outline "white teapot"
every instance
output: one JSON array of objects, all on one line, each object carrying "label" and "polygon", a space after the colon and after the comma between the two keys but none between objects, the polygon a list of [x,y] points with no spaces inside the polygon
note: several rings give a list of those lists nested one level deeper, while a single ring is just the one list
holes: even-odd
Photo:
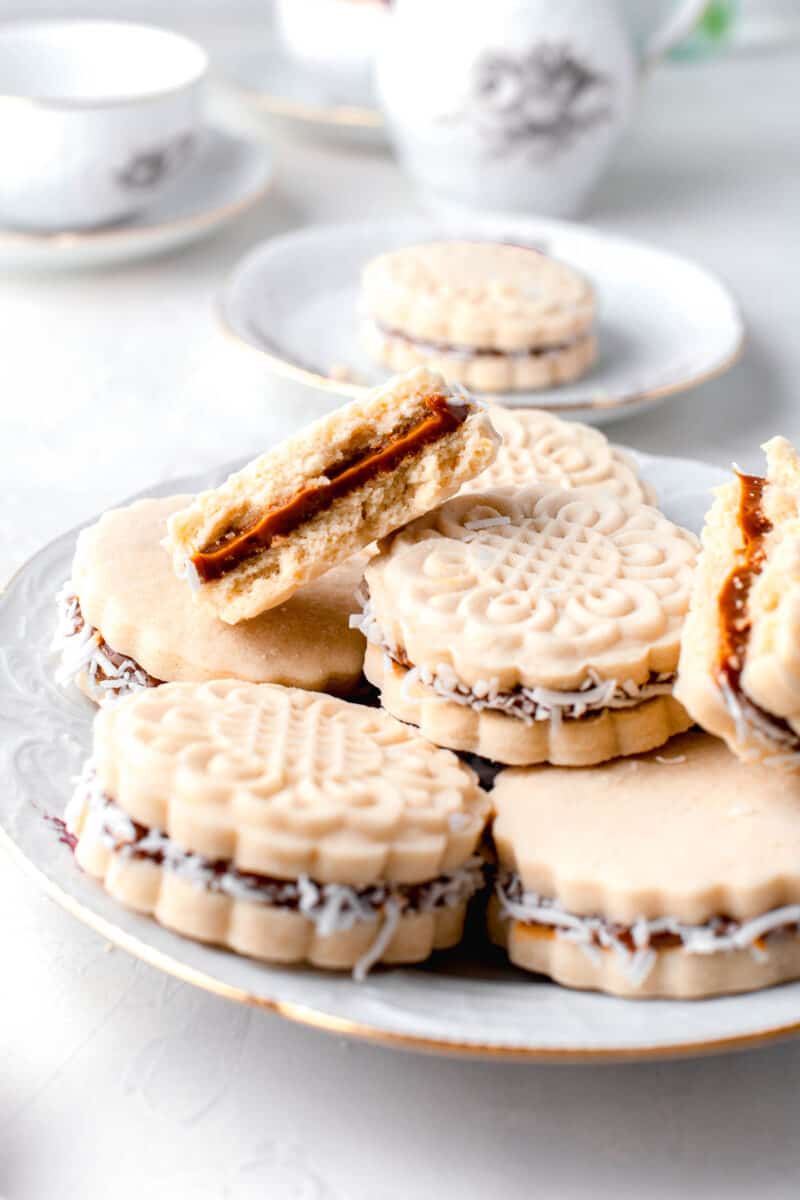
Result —
[{"label": "white teapot", "polygon": [[523,212],[566,217],[578,210],[603,169],[612,148],[631,115],[639,80],[644,70],[691,30],[708,0],[683,0],[673,6],[670,18],[637,53],[616,0],[397,0],[376,64],[378,92],[395,148],[405,168],[438,206],[502,214]]}]

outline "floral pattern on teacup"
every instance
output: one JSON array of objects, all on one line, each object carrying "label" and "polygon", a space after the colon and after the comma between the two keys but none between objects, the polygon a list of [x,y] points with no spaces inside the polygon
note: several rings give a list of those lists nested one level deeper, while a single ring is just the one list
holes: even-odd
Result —
[{"label": "floral pattern on teacup", "polygon": [[196,139],[193,133],[182,133],[164,145],[135,152],[115,174],[116,181],[123,189],[138,191],[154,187],[162,183],[167,177],[176,173],[186,164],[194,148]]},{"label": "floral pattern on teacup", "polygon": [[608,122],[613,114],[613,83],[609,76],[596,70],[564,42],[541,42],[521,53],[486,51],[474,63],[467,104],[461,115],[473,125],[482,137],[491,156],[500,157],[516,152],[521,152],[541,160],[553,157],[569,149],[592,128]]}]

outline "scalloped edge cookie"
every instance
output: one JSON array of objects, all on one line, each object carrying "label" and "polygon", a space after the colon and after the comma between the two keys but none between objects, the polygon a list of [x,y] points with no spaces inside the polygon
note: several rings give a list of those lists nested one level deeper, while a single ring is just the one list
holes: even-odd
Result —
[{"label": "scalloped edge cookie", "polygon": [[451,753],[437,748],[383,712],[326,695],[272,685],[223,680],[205,684],[169,683],[100,709],[94,723],[94,758],[101,787],[131,819],[145,828],[160,830],[185,849],[217,861],[231,861],[239,870],[288,879],[306,874],[317,882],[363,887],[376,882],[415,885],[457,868],[473,853],[488,818],[489,803],[473,772]]},{"label": "scalloped edge cookie", "polygon": [[538,927],[532,929],[501,918],[499,901],[494,896],[489,900],[488,925],[491,942],[508,951],[509,961],[523,970],[548,976],[560,985],[583,990],[594,990],[629,999],[665,998],[678,999],[699,999],[762,989],[800,977],[800,934],[790,935],[771,946],[768,958],[761,962],[747,948],[705,957],[689,955],[679,947],[660,950],[645,979],[638,985],[632,982],[613,952],[600,952],[594,963],[578,945]]},{"label": "scalloped edge cookie", "polygon": [[478,476],[461,487],[459,495],[486,492],[505,487],[523,487],[547,482],[562,488],[598,487],[612,495],[657,507],[658,497],[653,487],[641,477],[636,461],[622,448],[611,443],[600,429],[573,420],[565,420],[546,410],[511,408],[493,403],[488,410],[494,427],[502,439],[495,461]]},{"label": "scalloped edge cookie", "polygon": [[384,540],[364,571],[374,634],[397,662],[424,671],[453,673],[457,684],[476,690],[493,681],[504,695],[518,687],[563,692],[584,688],[590,679],[640,687],[652,676],[674,676],[679,658],[682,626],[688,607],[698,547],[697,539],[652,507],[590,487],[566,489],[550,483],[460,495]]},{"label": "scalloped edge cookie", "polygon": [[444,699],[420,682],[408,679],[410,671],[388,658],[378,646],[368,644],[364,667],[366,678],[381,691],[381,705],[396,718],[417,727],[423,736],[438,746],[473,753],[508,766],[547,763],[566,766],[588,766],[660,747],[675,735],[686,731],[693,722],[684,709],[672,696],[657,696],[629,709],[609,709],[577,719],[526,721],[501,712],[481,711]]},{"label": "scalloped edge cookie", "polygon": [[513,962],[527,970],[543,972],[569,986],[595,989],[632,997],[669,996],[689,998],[755,989],[800,975],[800,782],[759,765],[741,766],[720,741],[699,731],[676,738],[666,751],[589,769],[517,768],[499,773],[492,794],[495,815],[493,837],[499,868],[488,920],[491,939],[507,948]]},{"label": "scalloped edge cookie", "polygon": [[164,928],[201,942],[223,946],[245,956],[273,963],[306,963],[328,969],[354,970],[361,979],[375,963],[394,964],[422,962],[435,951],[452,948],[461,940],[468,900],[429,912],[401,913],[393,920],[380,911],[373,921],[357,921],[351,928],[322,933],[315,922],[298,911],[279,908],[205,890],[151,861],[127,857],[84,830],[86,813],[78,813],[71,830],[78,838],[75,854],[79,866],[102,883],[108,893],[126,907],[155,918]]},{"label": "scalloped edge cookie", "polygon": [[588,333],[595,316],[595,295],[590,283],[577,269],[533,247],[502,242],[454,240],[417,244],[390,251],[371,259],[363,268],[361,284],[361,309],[367,316],[404,335],[430,342],[442,342],[472,350],[489,349],[504,352],[556,344]]},{"label": "scalloped edge cookie", "polygon": [[365,320],[360,325],[359,340],[363,350],[372,359],[393,372],[402,372],[421,365],[441,373],[449,380],[484,393],[544,390],[576,381],[585,374],[597,359],[597,338],[591,334],[582,335],[569,344],[524,352],[485,354],[451,350],[409,339],[398,332],[384,330],[374,322]]}]

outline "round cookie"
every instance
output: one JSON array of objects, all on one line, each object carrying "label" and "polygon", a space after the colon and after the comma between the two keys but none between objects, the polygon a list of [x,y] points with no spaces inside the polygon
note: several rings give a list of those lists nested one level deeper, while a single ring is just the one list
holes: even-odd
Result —
[{"label": "round cookie", "polygon": [[543,486],[458,497],[387,540],[364,572],[369,594],[359,625],[369,640],[364,673],[381,690],[383,706],[400,719],[415,724],[433,742],[516,766],[548,761],[565,765],[587,765],[653,748],[690,725],[689,717],[671,694],[697,549],[696,539],[650,507],[589,488],[566,490]]},{"label": "round cookie", "polygon": [[542,389],[577,379],[589,368],[597,352],[592,328],[595,312],[594,289],[577,271],[531,247],[505,243],[448,241],[408,247],[377,256],[364,267],[361,289],[361,341],[366,354],[395,372],[422,364],[442,372],[446,378],[482,392]]},{"label": "round cookie", "polygon": [[640,478],[634,461],[618,447],[611,445],[600,430],[578,422],[563,420],[553,414],[538,409],[510,409],[493,404],[489,410],[492,425],[502,438],[495,461],[479,475],[462,486],[460,494],[480,492],[508,486],[522,487],[545,482],[564,488],[599,486],[612,495],[653,504],[656,500],[654,490]]},{"label": "round cookie", "polygon": [[347,695],[360,685],[364,648],[363,637],[347,625],[367,557],[363,554],[325,574],[298,591],[289,601],[253,619],[232,627],[218,620],[207,608],[194,604],[187,585],[176,577],[161,542],[169,516],[185,507],[192,497],[181,495],[158,499],[146,499],[108,512],[79,536],[70,581],[63,592],[60,647],[63,656],[58,678],[65,682],[75,680],[88,696],[98,702],[165,681],[200,681],[223,678],[280,683]]},{"label": "round cookie", "polygon": [[76,861],[124,904],[152,915],[174,931],[269,961],[300,962],[365,972],[374,961],[415,962],[460,940],[467,902],[482,883],[482,866],[475,854],[490,808],[473,772],[449,752],[438,750],[380,711],[300,690],[226,680],[203,684],[171,683],[99,710],[94,727],[94,752],[67,811],[67,826],[77,836]]},{"label": "round cookie", "polygon": [[491,796],[495,810],[494,837],[500,865],[495,895],[490,904],[490,934],[518,967],[548,975],[564,985],[635,997],[699,997],[756,989],[800,976],[800,784],[797,777],[738,762],[720,741],[698,732],[677,738],[666,752],[586,770],[514,769],[500,773]]}]

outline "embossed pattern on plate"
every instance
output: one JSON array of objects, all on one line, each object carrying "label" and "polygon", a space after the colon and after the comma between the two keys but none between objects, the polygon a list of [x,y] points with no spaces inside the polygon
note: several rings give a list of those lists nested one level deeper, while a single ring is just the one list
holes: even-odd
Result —
[{"label": "embossed pattern on plate", "polygon": [[[6,844],[56,900],[111,940],[163,970],[232,999],[270,1007],[294,1019],[338,1033],[442,1053],[588,1061],[603,1058],[663,1056],[737,1046],[800,1029],[800,982],[753,994],[692,1003],[662,1001],[632,1002],[568,990],[522,975],[489,949],[477,951],[475,936],[458,953],[437,958],[429,967],[380,970],[359,986],[349,978],[314,970],[270,967],[177,937],[148,919],[120,908],[96,883],[78,871],[53,819],[60,815],[89,744],[93,707],[75,690],[61,690],[53,680],[48,648],[54,621],[53,596],[69,570],[75,539],[74,531],[48,545],[21,570],[0,599],[0,767],[5,784],[0,801],[0,823]],[[669,518],[699,531],[710,488],[725,480],[724,471],[681,459],[640,457],[646,480],[656,488]],[[191,479],[168,482],[149,491],[153,496],[214,486],[229,472],[229,468]]]}]

